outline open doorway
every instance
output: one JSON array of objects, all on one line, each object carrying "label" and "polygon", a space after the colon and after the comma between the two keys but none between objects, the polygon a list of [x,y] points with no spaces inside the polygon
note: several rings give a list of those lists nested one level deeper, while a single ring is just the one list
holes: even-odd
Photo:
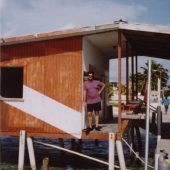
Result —
[{"label": "open doorway", "polygon": [[[103,122],[105,122],[108,118],[108,92],[107,85],[109,81],[109,66],[110,52],[108,53],[105,52],[107,48],[109,50],[111,45],[111,47],[112,49],[111,36],[112,38],[114,37],[113,32],[108,32],[110,33],[105,33],[90,35],[84,37],[83,40],[83,62],[84,80],[87,80],[87,72],[90,71],[94,72],[95,76],[95,79],[99,80],[106,84],[106,87],[102,95],[102,109],[100,113],[100,123]],[[111,48],[112,51],[113,53],[113,51]]]}]

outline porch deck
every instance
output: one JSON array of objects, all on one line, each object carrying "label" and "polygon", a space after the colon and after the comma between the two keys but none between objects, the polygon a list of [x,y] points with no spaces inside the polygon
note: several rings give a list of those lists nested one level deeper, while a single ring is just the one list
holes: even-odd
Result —
[{"label": "porch deck", "polygon": [[157,145],[156,152],[157,153],[159,154],[160,152],[160,150],[165,150],[166,154],[167,152],[169,156],[170,154],[170,139],[161,139],[158,143]]},{"label": "porch deck", "polygon": [[99,124],[100,130],[101,131],[98,131],[94,129],[88,133],[84,132],[83,131],[82,138],[85,139],[106,139],[108,138],[108,134],[111,133],[116,133],[114,134],[118,133],[119,129],[118,128],[118,124],[114,123],[115,124]]},{"label": "porch deck", "polygon": [[[101,131],[96,131],[95,129],[91,131],[87,134],[86,132],[82,132],[81,139],[108,139],[110,131],[112,133],[114,133],[118,137],[120,133],[119,134],[118,124],[116,123],[111,123],[107,124],[99,124],[100,130]],[[66,133],[43,133],[31,132],[27,132],[27,136],[36,137],[43,137],[60,138],[76,138]],[[17,132],[10,133],[8,132],[0,132],[0,135],[4,136],[8,135],[11,136],[19,136],[19,131]],[[128,127],[129,122],[128,120],[124,120],[122,124],[122,129],[121,133],[125,133],[124,132]]]},{"label": "porch deck", "polygon": [[82,139],[108,139],[109,135],[109,133],[115,133],[117,139],[118,138],[119,138],[121,133],[122,135],[128,127],[129,124],[129,120],[123,120],[122,123],[122,128],[120,133],[119,131],[118,124],[116,123],[103,124],[99,124],[100,130],[100,131],[93,130],[89,132],[91,133],[87,134],[85,133],[87,132],[83,132],[82,137]]}]

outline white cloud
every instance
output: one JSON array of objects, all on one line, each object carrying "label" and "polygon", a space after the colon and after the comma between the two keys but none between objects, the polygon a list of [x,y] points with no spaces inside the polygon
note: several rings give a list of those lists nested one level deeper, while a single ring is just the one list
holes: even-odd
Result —
[{"label": "white cloud", "polygon": [[[27,1],[23,0],[0,0],[0,9],[1,13],[0,18],[1,26],[0,37],[8,37],[29,34],[33,34],[43,32],[47,32],[54,31],[60,29],[65,29],[69,28],[87,26],[100,24],[111,23],[116,20],[122,19],[131,22],[138,22],[142,19],[143,20],[147,20],[148,14],[154,8],[150,8],[146,4],[152,1],[139,1],[140,3],[134,0],[123,0],[119,1],[115,0],[31,0]],[[154,18],[159,14],[157,9],[155,12]],[[141,64],[144,65],[145,61],[140,61]],[[164,61],[167,69],[169,65]],[[157,0],[157,4],[158,6],[160,1]],[[114,77],[118,75],[117,74],[110,76]],[[116,66],[114,66],[113,70],[116,70]],[[168,19],[166,23],[169,23]],[[122,76],[125,77],[125,75]]]},{"label": "white cloud", "polygon": [[47,32],[52,31],[63,28],[68,28],[86,26],[100,24],[111,23],[116,20],[122,19],[132,21],[140,17],[143,13],[147,11],[146,7],[139,4],[135,5],[131,5],[123,4],[110,0],[105,1],[101,0],[50,0],[31,0],[27,1],[17,0],[6,0],[6,4],[2,6],[3,14],[2,26],[3,30],[2,32],[4,37],[11,36],[27,34],[31,34],[41,32]]},{"label": "white cloud", "polygon": [[0,11],[3,7],[4,9],[4,7],[6,3],[6,1],[4,0],[0,0]]}]

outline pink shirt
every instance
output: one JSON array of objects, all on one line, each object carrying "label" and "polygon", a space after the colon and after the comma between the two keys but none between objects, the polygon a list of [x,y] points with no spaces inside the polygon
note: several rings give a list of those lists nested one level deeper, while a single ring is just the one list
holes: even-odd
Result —
[{"label": "pink shirt", "polygon": [[99,91],[104,84],[104,83],[101,82],[96,80],[90,81],[89,82],[88,80],[84,82],[84,90],[86,90],[86,100],[87,104],[92,104],[96,103],[101,102],[101,97],[99,93]]}]

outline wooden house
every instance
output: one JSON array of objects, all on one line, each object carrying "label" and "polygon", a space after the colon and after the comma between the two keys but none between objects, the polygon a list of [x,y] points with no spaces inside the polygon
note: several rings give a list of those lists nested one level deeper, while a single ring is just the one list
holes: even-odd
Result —
[{"label": "wooden house", "polygon": [[[132,24],[121,21],[112,24],[86,27],[47,33],[8,38],[1,38],[0,69],[1,80],[0,85],[0,134],[5,135],[19,135],[19,130],[26,130],[31,136],[54,137],[76,137],[81,138],[84,121],[83,90],[83,85],[84,73],[90,69],[94,71],[97,77],[106,82],[108,81],[109,65],[109,59],[118,58],[119,72],[119,85],[121,85],[121,58],[132,56],[144,56],[158,57],[170,59],[170,27],[136,24]],[[119,120],[121,124],[121,107],[119,110],[120,115]],[[103,104],[103,110],[106,111],[105,106],[106,101]],[[129,75],[127,66],[127,77]],[[119,98],[120,103],[121,105],[121,98]]]}]

